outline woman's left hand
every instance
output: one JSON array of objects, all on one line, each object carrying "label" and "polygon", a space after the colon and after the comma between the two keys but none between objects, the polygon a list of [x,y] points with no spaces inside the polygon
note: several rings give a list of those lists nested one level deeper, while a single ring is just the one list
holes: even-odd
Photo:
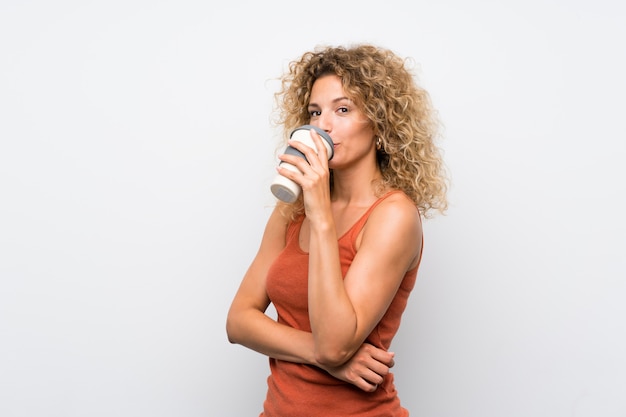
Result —
[{"label": "woman's left hand", "polygon": [[329,367],[323,368],[329,373],[336,378],[354,385],[364,391],[369,392],[374,392],[383,381],[385,376],[389,373],[390,368],[394,366],[394,354],[378,348],[368,343],[364,343],[352,357],[350,360],[341,366],[332,368]]}]

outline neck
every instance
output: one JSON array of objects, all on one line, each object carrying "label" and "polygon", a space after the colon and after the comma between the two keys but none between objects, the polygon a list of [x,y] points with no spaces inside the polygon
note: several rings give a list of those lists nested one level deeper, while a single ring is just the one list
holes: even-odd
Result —
[{"label": "neck", "polygon": [[374,191],[374,181],[381,178],[380,171],[376,165],[367,169],[351,170],[333,170],[333,188],[332,201],[343,204],[368,205],[377,198]]}]

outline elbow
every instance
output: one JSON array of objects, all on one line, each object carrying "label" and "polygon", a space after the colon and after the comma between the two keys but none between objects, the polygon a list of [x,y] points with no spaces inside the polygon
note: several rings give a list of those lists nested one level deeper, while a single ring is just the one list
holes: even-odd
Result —
[{"label": "elbow", "polygon": [[227,324],[226,329],[227,339],[229,343],[234,344],[238,343],[237,342],[237,340],[234,336],[234,334],[228,325]]},{"label": "elbow", "polygon": [[263,310],[255,306],[232,306],[228,312],[226,319],[225,328],[228,341],[233,344],[247,345],[258,331],[258,327],[262,324],[264,317]]},{"label": "elbow", "polygon": [[227,340],[232,344],[238,344],[239,342],[238,329],[239,327],[235,318],[232,314],[229,313],[226,322],[226,328]]},{"label": "elbow", "polygon": [[316,349],[315,356],[315,360],[320,364],[325,367],[332,367],[330,368],[338,367],[346,363],[352,356],[354,352],[342,349],[334,348],[332,349]]},{"label": "elbow", "polygon": [[229,343],[234,344],[236,343],[236,339],[231,325],[229,321],[227,319],[226,326],[226,331],[227,339]]}]

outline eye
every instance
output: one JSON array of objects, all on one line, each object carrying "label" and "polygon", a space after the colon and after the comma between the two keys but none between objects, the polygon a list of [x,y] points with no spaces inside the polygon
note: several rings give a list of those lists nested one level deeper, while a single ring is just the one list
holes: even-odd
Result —
[{"label": "eye", "polygon": [[310,117],[319,117],[321,113],[321,111],[317,110],[310,110],[309,113]]},{"label": "eye", "polygon": [[337,110],[337,112],[342,113],[347,113],[349,111],[348,107],[339,107]]}]

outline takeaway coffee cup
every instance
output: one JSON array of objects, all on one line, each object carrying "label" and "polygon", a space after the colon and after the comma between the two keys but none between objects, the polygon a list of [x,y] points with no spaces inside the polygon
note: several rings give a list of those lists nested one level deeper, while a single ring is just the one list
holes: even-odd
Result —
[{"label": "takeaway coffee cup", "polygon": [[[291,131],[290,139],[299,141],[314,149],[317,149],[312,139],[310,130],[315,130],[320,136],[327,150],[328,160],[332,159],[334,153],[333,142],[329,135],[320,128],[310,125],[303,125]],[[296,201],[301,192],[301,187],[293,181],[279,174],[278,174],[273,181],[270,188],[276,198],[287,203],[292,203]],[[306,159],[304,154],[291,146],[287,146],[284,153],[297,156]],[[279,166],[298,172],[298,168],[291,164],[282,161]]]}]

